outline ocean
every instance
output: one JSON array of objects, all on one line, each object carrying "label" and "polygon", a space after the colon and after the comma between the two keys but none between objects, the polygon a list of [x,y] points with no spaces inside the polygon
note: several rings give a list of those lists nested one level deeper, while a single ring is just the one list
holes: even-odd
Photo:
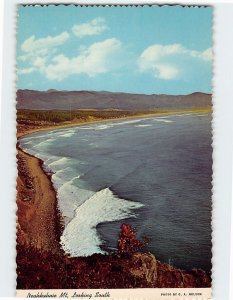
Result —
[{"label": "ocean", "polygon": [[128,223],[137,228],[138,238],[148,237],[150,242],[146,249],[152,253],[161,261],[183,269],[201,268],[208,271],[211,269],[211,213],[212,149],[211,114],[197,114],[181,114],[112,121],[30,134],[20,139],[20,144],[23,150],[43,160],[45,172],[53,172],[52,181],[57,193],[59,209],[64,217],[65,226],[61,239],[61,244],[64,250],[72,256],[86,256],[96,253],[107,253],[116,250],[119,231],[122,223]]}]

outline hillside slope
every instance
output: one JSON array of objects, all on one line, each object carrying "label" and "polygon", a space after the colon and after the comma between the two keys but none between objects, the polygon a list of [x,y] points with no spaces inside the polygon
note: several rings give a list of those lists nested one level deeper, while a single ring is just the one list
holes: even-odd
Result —
[{"label": "hillside slope", "polygon": [[105,92],[77,91],[58,91],[54,90],[44,91],[22,90],[17,90],[17,109],[46,110],[53,110],[96,109],[100,110],[107,109],[131,110],[135,111],[152,110],[176,110],[199,109],[203,109],[211,107],[211,94],[195,93],[187,95],[180,95],[176,96],[168,95],[147,95],[137,94],[117,93]]}]

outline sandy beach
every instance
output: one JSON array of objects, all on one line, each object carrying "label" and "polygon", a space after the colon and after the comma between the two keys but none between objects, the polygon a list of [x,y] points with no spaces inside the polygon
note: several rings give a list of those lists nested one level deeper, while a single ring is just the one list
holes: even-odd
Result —
[{"label": "sandy beach", "polygon": [[42,161],[18,149],[18,163],[21,168],[17,181],[17,201],[18,209],[17,213],[18,221],[18,238],[21,243],[29,243],[35,247],[55,252],[59,252],[59,232],[60,222],[57,210],[56,193],[48,176],[44,172],[42,168]]},{"label": "sandy beach", "polygon": [[206,109],[184,110],[176,110],[161,112],[155,112],[151,113],[134,115],[132,116],[120,117],[104,119],[100,118],[101,119],[93,119],[89,121],[85,120],[81,121],[80,120],[76,121],[71,121],[54,124],[49,125],[35,126],[24,126],[17,129],[17,138],[19,138],[25,135],[30,134],[36,132],[50,130],[66,128],[79,126],[89,124],[108,122],[122,120],[134,119],[147,117],[160,116],[165,116],[177,114],[194,113],[206,113],[211,112],[211,108]]}]

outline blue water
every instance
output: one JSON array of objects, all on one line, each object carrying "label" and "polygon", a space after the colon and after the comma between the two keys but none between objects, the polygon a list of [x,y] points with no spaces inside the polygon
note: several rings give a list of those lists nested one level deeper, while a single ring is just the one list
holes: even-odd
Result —
[{"label": "blue water", "polygon": [[163,117],[152,117],[137,119],[108,122],[32,134],[20,139],[21,146],[28,152],[44,160],[46,169],[54,172],[52,180],[58,194],[58,205],[64,217],[65,227],[61,240],[62,248],[73,256],[85,256],[94,253],[104,253],[115,249],[120,226],[124,221],[137,227],[139,239],[145,236],[150,238],[148,249],[160,260],[181,268],[190,269],[196,267],[206,270],[211,270],[211,194],[212,158],[211,135],[211,114],[186,114]]}]

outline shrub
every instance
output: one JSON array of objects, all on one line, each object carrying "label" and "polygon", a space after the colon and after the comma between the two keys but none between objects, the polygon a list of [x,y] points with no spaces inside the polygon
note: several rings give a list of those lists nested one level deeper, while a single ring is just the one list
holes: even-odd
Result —
[{"label": "shrub", "polygon": [[137,232],[135,228],[130,228],[132,227],[128,224],[122,224],[121,226],[121,230],[119,236],[117,248],[118,248],[118,253],[123,254],[121,253],[130,254],[136,252],[146,245],[147,243],[148,245],[148,238],[145,238],[141,241],[136,238]]}]

